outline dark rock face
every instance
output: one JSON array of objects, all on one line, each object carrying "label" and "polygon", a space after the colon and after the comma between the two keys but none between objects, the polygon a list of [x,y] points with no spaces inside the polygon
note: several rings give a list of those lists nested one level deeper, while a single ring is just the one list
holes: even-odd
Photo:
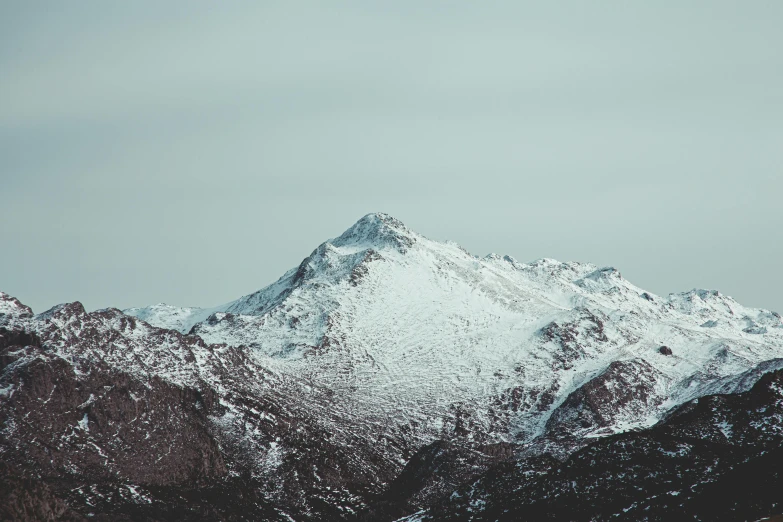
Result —
[{"label": "dark rock face", "polygon": [[635,419],[659,405],[665,399],[655,393],[655,384],[661,380],[660,373],[642,359],[641,360],[616,361],[598,375],[570,394],[566,399],[552,414],[547,423],[547,433],[549,438],[569,438],[580,439],[585,432],[595,432],[600,428],[605,428],[624,418],[630,420]]},{"label": "dark rock face", "polygon": [[[32,346],[41,347],[41,342],[36,333],[18,330],[10,330],[6,328],[0,328],[0,350],[12,346],[18,346],[22,347],[27,346]],[[1,369],[5,367],[11,360],[3,362],[0,368]]]},{"label": "dark rock face", "polygon": [[573,367],[574,361],[584,356],[583,345],[592,342],[608,342],[604,329],[604,322],[602,318],[596,315],[588,309],[577,309],[578,315],[571,321],[561,323],[553,322],[541,329],[541,336],[544,341],[554,343],[560,347],[557,360],[558,365],[565,369]]},{"label": "dark rock face", "polygon": [[57,497],[43,482],[15,475],[14,470],[5,464],[0,464],[0,520],[27,522],[48,521],[81,522],[89,520],[72,511],[64,500]]},{"label": "dark rock face", "polygon": [[[229,476],[226,463],[210,427],[208,417],[220,413],[212,389],[179,388],[155,377],[146,382],[100,366],[93,367],[89,374],[77,374],[67,361],[33,346],[11,346],[3,350],[3,357],[16,360],[6,365],[2,384],[13,387],[0,412],[0,445],[7,474],[2,494],[10,520],[82,520],[86,515],[108,520],[136,518],[130,514],[165,519],[177,512],[192,518],[224,515],[217,506],[196,503],[180,507],[180,494],[201,497],[203,493],[237,480]],[[260,513],[253,503],[240,505],[250,513]],[[29,364],[20,364],[26,359],[33,359]]]},{"label": "dark rock face", "polygon": [[[28,463],[35,462],[43,469],[61,470],[72,469],[104,479],[121,477],[136,483],[157,484],[199,477],[222,476],[226,470],[216,443],[206,430],[207,416],[215,413],[215,394],[209,387],[202,390],[174,387],[156,376],[145,383],[101,366],[91,368],[90,373],[77,376],[69,363],[34,346],[12,352],[18,358],[35,358],[32,362],[9,374],[3,382],[13,386],[14,392],[5,403],[0,418],[8,428],[2,431],[15,452]],[[32,441],[13,436],[20,432],[36,433]],[[161,456],[153,463],[148,460],[152,454]],[[95,441],[107,441],[100,447]]]}]

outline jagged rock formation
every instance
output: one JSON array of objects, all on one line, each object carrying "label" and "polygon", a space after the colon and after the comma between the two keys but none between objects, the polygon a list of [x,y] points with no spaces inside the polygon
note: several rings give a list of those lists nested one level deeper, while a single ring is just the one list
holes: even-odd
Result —
[{"label": "jagged rock formation", "polygon": [[386,214],[369,214],[336,239],[325,242],[273,285],[211,310],[161,305],[123,311],[110,309],[87,313],[79,303],[63,304],[36,316],[16,299],[0,293],[0,459],[7,472],[2,491],[12,519],[115,519],[340,520],[391,520],[425,508],[453,509],[442,501],[479,477],[551,476],[558,463],[627,433],[653,426],[678,406],[708,394],[746,392],[763,376],[783,367],[783,321],[775,312],[745,308],[719,292],[696,290],[661,298],[631,285],[615,269],[543,259],[526,265],[506,256],[474,257],[455,244],[430,241]]}]

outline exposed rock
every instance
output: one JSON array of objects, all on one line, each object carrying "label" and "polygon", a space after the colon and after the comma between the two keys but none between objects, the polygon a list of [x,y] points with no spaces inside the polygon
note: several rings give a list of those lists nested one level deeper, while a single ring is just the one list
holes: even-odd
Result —
[{"label": "exposed rock", "polygon": [[587,435],[606,435],[615,432],[614,426],[642,425],[648,417],[655,417],[656,411],[666,398],[658,391],[658,385],[665,380],[659,371],[643,360],[614,361],[603,371],[570,394],[561,405],[556,408],[550,416],[546,426],[546,438],[570,441],[568,445],[573,448],[583,444]]}]

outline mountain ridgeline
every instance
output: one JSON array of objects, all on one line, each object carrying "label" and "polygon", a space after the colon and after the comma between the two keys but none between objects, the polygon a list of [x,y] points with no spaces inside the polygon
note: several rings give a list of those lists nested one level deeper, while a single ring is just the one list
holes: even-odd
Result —
[{"label": "mountain ridgeline", "polygon": [[699,289],[660,297],[630,284],[616,269],[546,259],[524,264],[508,256],[476,257],[454,243],[429,240],[386,214],[368,214],[337,238],[325,242],[273,284],[226,304],[206,309],[164,305],[88,312],[76,301],[36,315],[17,299],[0,292],[0,520],[608,520],[755,520],[783,512],[783,459],[783,322],[776,312],[747,308],[717,291]]}]

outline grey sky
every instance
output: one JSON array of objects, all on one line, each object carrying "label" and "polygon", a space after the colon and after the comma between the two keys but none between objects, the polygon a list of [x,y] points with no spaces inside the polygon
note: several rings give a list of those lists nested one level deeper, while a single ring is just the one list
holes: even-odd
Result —
[{"label": "grey sky", "polygon": [[545,257],[617,266],[631,282],[660,294],[697,287],[717,288],[747,305],[783,311],[783,208],[783,3],[775,1],[549,2],[442,2],[417,0],[388,2],[0,2],[0,287],[40,311],[59,302],[81,300],[88,308],[137,306],[160,302],[199,306],[217,305],[266,285],[369,211],[386,211],[430,238],[455,240],[476,254],[503,253],[525,261]]}]

